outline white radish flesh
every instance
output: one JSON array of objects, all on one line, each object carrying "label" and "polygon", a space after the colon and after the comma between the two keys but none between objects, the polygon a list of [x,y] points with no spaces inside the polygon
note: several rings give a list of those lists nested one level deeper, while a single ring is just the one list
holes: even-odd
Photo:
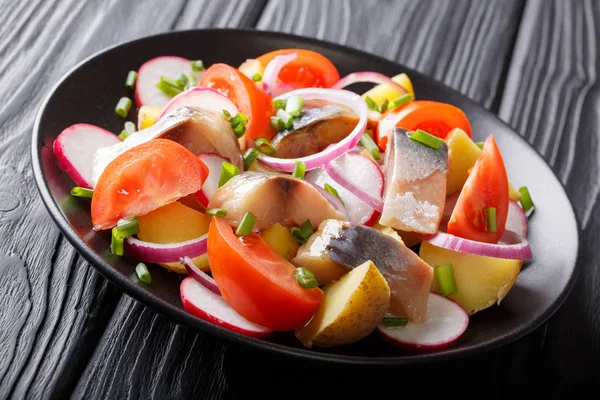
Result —
[{"label": "white radish flesh", "polygon": [[506,224],[506,229],[514,232],[521,236],[526,239],[528,231],[528,219],[523,209],[519,205],[518,203],[513,200],[509,200],[509,204],[507,217]]},{"label": "white radish flesh", "polygon": [[218,183],[223,162],[227,162],[227,160],[217,155],[211,154],[202,154],[198,156],[200,159],[206,166],[209,170],[209,174],[202,186],[201,190],[196,193],[197,200],[205,207],[207,207],[210,200],[218,188]]},{"label": "white radish flesh", "polygon": [[221,112],[225,110],[229,112],[231,116],[235,116],[239,111],[235,104],[225,96],[213,89],[201,87],[194,87],[177,95],[168,102],[163,109],[157,120],[161,119],[165,115],[179,108],[186,106]]},{"label": "white radish flesh", "polygon": [[93,162],[93,155],[98,148],[111,146],[122,141],[116,135],[99,127],[89,124],[80,123],[71,126],[65,129],[54,141],[53,148],[55,154],[61,167],[78,186],[88,188],[93,188],[92,174]]}]

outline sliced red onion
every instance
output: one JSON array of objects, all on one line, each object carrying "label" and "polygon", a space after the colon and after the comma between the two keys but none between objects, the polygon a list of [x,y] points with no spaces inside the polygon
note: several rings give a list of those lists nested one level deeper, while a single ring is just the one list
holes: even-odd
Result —
[{"label": "sliced red onion", "polygon": [[305,181],[310,184],[324,197],[325,197],[334,208],[346,217],[346,219],[350,219],[348,213],[344,205],[341,200],[334,195],[328,192],[328,191],[313,183],[308,181]]},{"label": "sliced red onion", "polygon": [[273,58],[267,65],[264,71],[263,78],[263,89],[271,95],[275,96],[274,91],[276,88],[279,74],[282,68],[289,63],[297,58],[297,53],[294,52],[290,53],[279,55]]},{"label": "sliced red onion", "polygon": [[193,258],[203,255],[207,252],[207,236],[206,234],[198,238],[186,241],[170,244],[160,244],[142,241],[132,237],[128,237],[125,241],[126,250],[134,257],[144,262],[161,263],[180,262],[180,258],[186,256]]},{"label": "sliced red onion", "polygon": [[512,231],[525,238],[527,237],[528,229],[528,219],[524,211],[517,202],[513,200],[509,200],[509,204],[507,218],[505,227],[508,230]]},{"label": "sliced red onion", "polygon": [[221,293],[213,278],[197,267],[194,263],[191,258],[187,256],[180,258],[180,262],[187,270],[192,277],[202,285],[209,290],[214,293],[220,296]]},{"label": "sliced red onion", "polygon": [[368,83],[384,84],[392,87],[398,92],[398,96],[408,93],[407,90],[387,76],[383,74],[376,72],[366,71],[360,72],[352,73],[344,77],[331,87],[333,89],[341,89],[352,84],[361,82]]},{"label": "sliced red onion", "polygon": [[262,154],[260,155],[259,160],[264,164],[271,168],[281,171],[288,172],[293,172],[296,161],[302,161],[306,166],[306,171],[321,167],[328,162],[352,150],[359,142],[366,127],[367,121],[367,106],[360,96],[350,91],[318,88],[308,88],[291,91],[275,99],[287,99],[292,96],[298,96],[302,97],[306,100],[314,100],[319,99],[345,105],[353,110],[359,116],[359,121],[353,131],[347,136],[339,142],[329,146],[324,150],[316,154],[294,159],[287,159],[272,157]]},{"label": "sliced red onion", "polygon": [[333,162],[332,163],[328,163],[323,166],[324,171],[335,181],[353,194],[361,200],[381,213],[383,209],[383,199],[375,197],[364,191],[350,180],[346,179],[343,174],[338,171]]},{"label": "sliced red onion", "polygon": [[433,245],[450,250],[468,254],[506,259],[529,260],[533,257],[532,251],[527,240],[514,232],[507,230],[502,237],[498,244],[493,244],[475,241],[459,237],[443,232],[439,232],[433,235],[426,236],[422,239]]},{"label": "sliced red onion", "polygon": [[285,83],[281,83],[276,85],[271,94],[274,97],[280,96],[284,94],[293,90],[297,90],[299,88],[296,86],[291,84]]}]

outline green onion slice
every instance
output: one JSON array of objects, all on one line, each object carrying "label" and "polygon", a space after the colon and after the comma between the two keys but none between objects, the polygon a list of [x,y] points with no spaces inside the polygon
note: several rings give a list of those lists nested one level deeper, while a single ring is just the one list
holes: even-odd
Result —
[{"label": "green onion slice", "polygon": [[204,70],[203,60],[192,60],[191,63],[192,70],[195,72],[199,72]]},{"label": "green onion slice", "polygon": [[163,83],[181,91],[183,91],[185,87],[185,83],[184,83],[178,79],[175,79],[162,75],[159,82]]},{"label": "green onion slice", "polygon": [[94,191],[94,190],[77,186],[76,186],[71,189],[70,194],[75,197],[88,198],[92,198]]},{"label": "green onion slice", "polygon": [[223,162],[222,164],[218,185],[219,188],[229,181],[232,178],[240,173],[240,171],[238,167],[232,164],[227,162]]},{"label": "green onion slice", "polygon": [[224,115],[228,118],[231,118],[231,114],[228,110],[224,109],[222,111]]},{"label": "green onion slice", "polygon": [[119,235],[125,238],[133,235],[139,233],[139,224],[137,218],[130,219],[120,219],[117,224],[116,228]]},{"label": "green onion slice", "polygon": [[341,201],[343,205],[345,205],[339,194],[336,189],[327,183],[324,184],[324,189],[328,192],[336,197]]},{"label": "green onion slice", "polygon": [[409,138],[415,141],[434,149],[437,150],[442,146],[444,142],[443,140],[432,135],[420,129],[418,129],[410,135],[409,133]]},{"label": "green onion slice", "polygon": [[284,124],[282,120],[282,119],[276,116],[271,116],[270,119],[270,125],[274,130],[279,131],[283,130],[284,128]]},{"label": "green onion slice", "polygon": [[476,145],[481,149],[483,149],[484,143],[485,142],[478,141],[480,142],[475,142]]},{"label": "green onion slice", "polygon": [[135,271],[139,280],[143,283],[147,285],[149,285],[152,281],[150,273],[145,263],[139,263],[136,267]]},{"label": "green onion slice", "polygon": [[223,209],[215,208],[210,208],[206,210],[205,214],[207,215],[221,217],[221,218],[226,216],[227,215],[227,211]]},{"label": "green onion slice", "polygon": [[189,81],[189,79],[187,75],[182,73],[176,81],[179,86],[183,90],[185,89]]},{"label": "green onion slice", "polygon": [[241,236],[245,236],[251,233],[253,227],[257,219],[255,215],[250,212],[246,212],[236,230],[236,235]]},{"label": "green onion slice", "polygon": [[279,100],[274,100],[273,103],[276,110],[283,109],[287,108],[286,107],[287,101],[283,99],[277,99]]},{"label": "green onion slice", "polygon": [[118,136],[119,139],[124,140],[131,135],[130,134],[127,130],[123,129],[121,132]]},{"label": "green onion slice", "polygon": [[275,154],[276,150],[274,147],[267,139],[263,138],[259,138],[254,141],[256,147],[261,153],[269,155]]},{"label": "green onion slice", "polygon": [[138,76],[137,72],[132,70],[133,71],[129,71],[124,86],[129,89],[133,89],[135,86],[136,81]]},{"label": "green onion slice", "polygon": [[132,105],[132,101],[130,99],[126,97],[122,97],[118,102],[116,107],[115,110],[116,114],[122,117],[122,118],[126,118],[130,110]]},{"label": "green onion slice", "polygon": [[245,153],[243,158],[244,164],[244,170],[248,170],[253,163],[257,160],[260,155],[260,152],[253,148],[249,148]]},{"label": "green onion slice", "polygon": [[154,86],[163,92],[165,94],[170,97],[173,97],[182,92],[180,91],[183,91],[162,81],[160,81]]},{"label": "green onion slice", "polygon": [[408,323],[408,319],[406,318],[394,317],[385,317],[382,319],[382,323],[386,328],[402,327],[406,326]]},{"label": "green onion slice", "polygon": [[252,80],[256,82],[258,82],[262,80],[262,75],[260,73],[256,73],[252,76]]},{"label": "green onion slice", "polygon": [[397,108],[413,100],[413,96],[410,92],[396,98],[390,102],[389,103],[387,109],[388,110],[392,110]]},{"label": "green onion slice", "polygon": [[361,145],[368,151],[369,151],[374,158],[376,160],[380,160],[381,157],[379,149],[369,134],[365,133],[364,133],[360,141]]},{"label": "green onion slice", "polygon": [[111,243],[110,247],[111,253],[112,253],[118,256],[123,256],[124,254],[124,237],[119,234],[116,226],[112,230]]},{"label": "green onion slice", "polygon": [[381,113],[385,112],[387,110],[389,102],[387,99],[384,99],[380,105],[379,104],[378,111]]},{"label": "green onion slice", "polygon": [[285,110],[287,113],[293,117],[298,117],[302,114],[302,110],[304,103],[304,98],[300,96],[292,96],[287,99],[287,102]]},{"label": "green onion slice", "polygon": [[298,227],[294,227],[290,229],[290,232],[296,241],[301,244],[306,243],[310,237],[314,232],[312,225],[308,218],[305,222]]},{"label": "green onion slice", "polygon": [[301,267],[295,269],[294,274],[299,285],[304,288],[308,289],[317,287],[318,283],[313,273],[309,270],[305,268]]},{"label": "green onion slice", "polygon": [[486,232],[495,233],[496,231],[496,208],[494,207],[489,207],[485,209],[486,219],[486,224],[485,226]]},{"label": "green onion slice", "polygon": [[137,129],[135,124],[134,123],[130,121],[126,121],[124,125],[124,129],[130,134],[134,133]]},{"label": "green onion slice", "polygon": [[283,122],[285,128],[290,130],[293,126],[293,118],[289,113],[282,109],[279,109],[276,114],[276,116],[280,118]]},{"label": "green onion slice", "polygon": [[443,264],[434,267],[434,272],[439,284],[441,293],[442,295],[446,296],[450,294],[457,293],[458,291],[453,268],[453,264]]},{"label": "green onion slice", "polygon": [[522,187],[518,189],[521,195],[520,203],[524,211],[527,212],[535,207],[527,187]]},{"label": "green onion slice", "polygon": [[306,164],[305,164],[301,161],[297,160],[295,163],[294,169],[292,174],[293,178],[304,179],[306,168]]},{"label": "green onion slice", "polygon": [[378,107],[376,103],[373,99],[368,96],[365,96],[365,101],[369,109],[373,110],[374,111],[378,111]]}]

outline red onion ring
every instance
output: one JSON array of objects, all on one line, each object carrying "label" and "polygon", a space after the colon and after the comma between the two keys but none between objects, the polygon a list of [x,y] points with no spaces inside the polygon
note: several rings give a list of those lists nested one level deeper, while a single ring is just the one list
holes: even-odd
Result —
[{"label": "red onion ring", "polygon": [[180,262],[180,258],[186,256],[193,258],[203,255],[207,252],[207,234],[198,238],[181,242],[169,244],[160,244],[142,241],[132,237],[128,237],[125,241],[126,251],[139,260],[144,262],[161,263]]},{"label": "red onion ring", "polygon": [[187,270],[192,277],[198,282],[206,288],[215,294],[221,296],[221,293],[213,278],[197,267],[193,262],[190,257],[185,257],[180,258],[180,262]]},{"label": "red onion ring", "polygon": [[323,166],[324,171],[336,182],[345,188],[353,194],[362,201],[370,206],[377,211],[382,212],[384,203],[382,199],[377,198],[364,191],[349,180],[344,177],[343,174],[339,173],[335,167],[332,163],[328,163]]},{"label": "red onion ring", "polygon": [[279,55],[275,57],[269,62],[265,68],[262,81],[263,81],[263,89],[270,95],[275,96],[274,92],[277,87],[277,83],[279,74],[282,68],[289,63],[297,58],[297,53],[294,52],[290,53]]},{"label": "red onion ring", "polygon": [[398,93],[398,97],[409,92],[400,85],[387,76],[377,72],[364,71],[360,72],[352,73],[344,77],[331,87],[333,89],[341,89],[352,84],[361,82],[370,83],[382,84],[392,86]]},{"label": "red onion ring", "polygon": [[293,172],[296,161],[302,161],[306,166],[306,171],[321,167],[328,162],[352,150],[359,142],[366,127],[368,110],[366,104],[359,95],[349,91],[342,90],[315,88],[308,88],[291,91],[275,99],[287,99],[292,96],[300,96],[307,100],[321,99],[336,103],[342,104],[352,109],[359,116],[359,121],[353,131],[347,136],[339,142],[329,146],[324,150],[316,154],[294,159],[285,159],[273,157],[261,154],[258,160],[269,167],[280,171],[289,172]]},{"label": "red onion ring", "polygon": [[433,235],[424,236],[422,239],[433,245],[450,250],[468,254],[506,259],[529,260],[533,258],[533,253],[527,240],[516,233],[506,230],[498,244],[493,244],[475,241],[459,237],[443,232],[439,232]]}]

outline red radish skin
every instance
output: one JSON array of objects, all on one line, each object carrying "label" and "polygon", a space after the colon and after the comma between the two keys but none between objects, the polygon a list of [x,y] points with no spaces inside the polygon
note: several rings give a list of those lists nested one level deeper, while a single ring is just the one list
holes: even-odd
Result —
[{"label": "red radish skin", "polygon": [[53,144],[53,151],[58,160],[60,166],[78,186],[86,188],[93,188],[92,178],[93,156],[97,148],[111,146],[122,141],[117,136],[110,132],[99,127],[90,124],[80,123],[71,126],[62,131],[60,135],[56,138]]},{"label": "red radish skin", "polygon": [[172,99],[155,86],[159,82],[162,75],[175,79],[178,79],[181,74],[194,75],[199,82],[202,77],[203,72],[193,72],[190,60],[181,57],[173,56],[162,56],[146,61],[139,69],[135,89],[135,99],[138,107],[144,105],[164,106]]},{"label": "red radish skin", "polygon": [[428,351],[437,350],[449,346],[458,340],[467,329],[469,322],[469,316],[462,307],[452,300],[440,295],[431,292],[428,299],[426,316],[424,322],[417,324],[409,322],[406,326],[402,327],[388,328],[382,325],[378,326],[377,331],[385,340],[394,345],[404,348],[413,350]]},{"label": "red radish skin", "polygon": [[209,170],[209,174],[200,191],[196,192],[196,197],[202,206],[207,207],[210,200],[218,188],[218,183],[220,176],[221,167],[223,162],[228,162],[224,158],[214,154],[202,154],[198,156],[200,159],[206,166]]},{"label": "red radish skin", "polygon": [[213,278],[203,271],[197,267],[194,263],[190,258],[186,256],[180,259],[180,263],[184,266],[190,275],[192,277],[199,283],[206,288],[215,294],[221,296],[221,293]]},{"label": "red radish skin", "polygon": [[194,87],[181,93],[174,97],[166,104],[157,120],[159,120],[165,115],[179,108],[186,106],[221,112],[226,109],[233,117],[240,112],[239,111],[235,104],[225,96],[213,89],[202,87]]},{"label": "red radish skin", "polygon": [[247,320],[231,308],[224,298],[214,293],[200,284],[193,277],[189,276],[181,282],[180,289],[180,293],[184,309],[197,317],[214,324],[230,330],[250,337],[261,338],[267,337],[273,331],[253,323]]}]

